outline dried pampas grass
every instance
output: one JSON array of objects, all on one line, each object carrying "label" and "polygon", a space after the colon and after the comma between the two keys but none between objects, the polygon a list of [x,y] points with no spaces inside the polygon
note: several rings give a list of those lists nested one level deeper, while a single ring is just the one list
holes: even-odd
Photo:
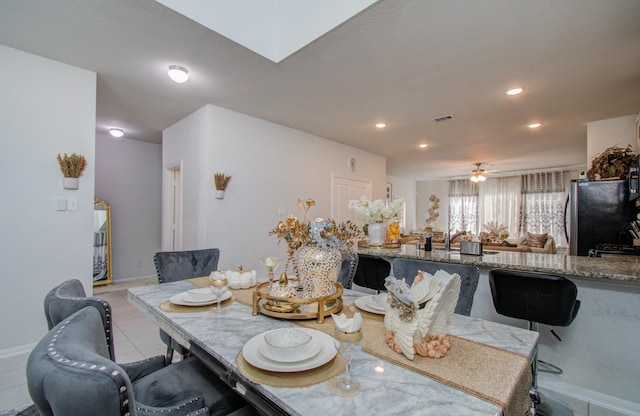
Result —
[{"label": "dried pampas grass", "polygon": [[64,156],[57,154],[57,159],[61,170],[65,178],[79,178],[82,174],[87,165],[86,159],[81,155],[74,153],[69,156],[65,152]]},{"label": "dried pampas grass", "polygon": [[214,175],[214,182],[216,190],[225,190],[232,176],[230,175],[225,174],[221,172],[215,172]]}]

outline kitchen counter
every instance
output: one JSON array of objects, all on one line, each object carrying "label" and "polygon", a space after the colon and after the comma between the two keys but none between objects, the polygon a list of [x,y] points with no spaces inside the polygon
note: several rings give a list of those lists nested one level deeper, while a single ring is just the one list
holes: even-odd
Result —
[{"label": "kitchen counter", "polygon": [[442,249],[436,249],[429,252],[422,250],[417,250],[415,245],[403,245],[398,249],[376,248],[358,248],[358,253],[390,258],[398,257],[449,263],[474,265],[483,268],[503,268],[516,270],[544,272],[574,277],[616,282],[626,282],[634,284],[640,284],[640,257],[636,256],[596,257],[574,256],[559,254],[546,254],[500,251],[484,250],[483,256],[463,255],[454,250],[446,252]]},{"label": "kitchen counter", "polygon": [[527,322],[499,315],[494,309],[489,282],[489,271],[495,268],[543,272],[565,276],[576,284],[581,307],[575,320],[567,327],[554,327],[554,332],[561,338],[562,343],[554,336],[546,325],[539,325],[539,349],[540,359],[560,366],[565,372],[560,375],[543,373],[539,375],[540,386],[569,398],[577,413],[587,414],[590,405],[610,410],[624,408],[628,412],[619,414],[640,414],[640,362],[637,351],[640,342],[640,256],[604,256],[600,258],[554,254],[542,254],[485,250],[482,256],[462,255],[457,251],[434,250],[430,252],[416,250],[416,245],[403,245],[400,249],[358,248],[358,253],[379,256],[389,261],[396,257],[415,259],[442,263],[446,271],[446,263],[471,265],[479,267],[480,277],[470,316],[494,322],[526,328]]}]

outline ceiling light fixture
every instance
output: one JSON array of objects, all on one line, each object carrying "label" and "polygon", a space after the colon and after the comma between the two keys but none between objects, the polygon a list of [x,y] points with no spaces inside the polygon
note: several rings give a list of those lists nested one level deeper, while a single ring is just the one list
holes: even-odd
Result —
[{"label": "ceiling light fixture", "polygon": [[374,126],[377,128],[381,129],[387,126],[386,125],[385,123],[378,123]]},{"label": "ceiling light fixture", "polygon": [[168,75],[174,82],[178,83],[182,83],[186,82],[189,78],[188,71],[187,69],[181,66],[175,65],[170,65],[169,68]]},{"label": "ceiling light fixture", "polygon": [[428,147],[428,144],[420,144],[419,146],[420,148],[424,148]]},{"label": "ceiling light fixture", "polygon": [[475,163],[476,167],[472,172],[470,179],[473,182],[484,182],[487,178],[484,176],[485,170],[480,168],[480,167],[482,163]]},{"label": "ceiling light fixture", "polygon": [[518,87],[510,89],[505,93],[508,95],[517,95],[523,92],[526,89],[523,87]]},{"label": "ceiling light fixture", "polygon": [[529,128],[534,129],[539,127],[543,124],[539,122],[534,122],[536,123],[532,123],[528,125]]},{"label": "ceiling light fixture", "polygon": [[124,133],[124,132],[122,129],[118,128],[110,128],[109,133],[114,137],[118,138],[123,137]]}]

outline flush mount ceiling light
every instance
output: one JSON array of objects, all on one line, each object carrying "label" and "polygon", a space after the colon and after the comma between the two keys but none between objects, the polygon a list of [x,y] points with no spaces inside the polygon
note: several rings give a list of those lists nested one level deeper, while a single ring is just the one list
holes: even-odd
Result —
[{"label": "flush mount ceiling light", "polygon": [[419,146],[420,148],[424,148],[428,147],[428,144],[420,144]]},{"label": "flush mount ceiling light", "polygon": [[523,92],[526,89],[523,87],[516,87],[511,89],[510,89],[507,91],[506,92],[507,95],[517,95]]},{"label": "flush mount ceiling light", "polygon": [[529,128],[534,129],[539,127],[543,124],[539,122],[534,122],[536,123],[532,123],[528,125]]},{"label": "flush mount ceiling light", "polygon": [[118,138],[123,137],[124,133],[125,132],[121,129],[117,128],[111,128],[109,131],[110,134],[114,137]]},{"label": "flush mount ceiling light", "polygon": [[169,76],[174,82],[179,83],[183,83],[187,81],[189,77],[187,69],[181,66],[175,65],[170,65],[169,68],[168,74]]},{"label": "flush mount ceiling light", "polygon": [[376,128],[381,129],[386,127],[386,123],[377,123],[375,126]]},{"label": "flush mount ceiling light", "polygon": [[480,168],[480,167],[482,163],[475,163],[476,167],[472,172],[470,179],[473,182],[484,182],[486,179],[485,175],[484,177],[485,170]]}]

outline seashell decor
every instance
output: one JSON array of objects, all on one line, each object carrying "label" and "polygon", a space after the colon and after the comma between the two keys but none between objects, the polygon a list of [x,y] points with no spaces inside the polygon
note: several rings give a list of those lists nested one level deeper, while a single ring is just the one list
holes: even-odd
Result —
[{"label": "seashell decor", "polygon": [[415,359],[415,354],[432,358],[440,358],[444,356],[451,346],[449,337],[446,336],[446,327],[455,309],[460,292],[461,280],[459,274],[450,274],[440,270],[433,275],[420,270],[411,287],[404,280],[399,280],[392,276],[387,277],[385,285],[389,293],[385,313],[385,341],[390,348],[411,360]]}]

